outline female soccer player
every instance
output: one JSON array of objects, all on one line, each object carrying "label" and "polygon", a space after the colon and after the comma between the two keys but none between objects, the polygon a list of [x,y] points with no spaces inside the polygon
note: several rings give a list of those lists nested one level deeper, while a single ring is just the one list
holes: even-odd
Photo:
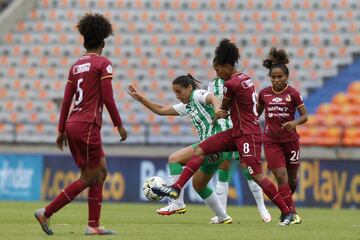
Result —
[{"label": "female soccer player", "polygon": [[[263,61],[263,66],[269,70],[269,75],[272,85],[260,91],[257,108],[260,116],[265,108],[265,127],[263,137],[265,156],[269,168],[275,176],[277,181],[279,191],[287,205],[294,214],[294,218],[291,223],[297,224],[301,223],[301,219],[296,213],[295,206],[291,195],[296,191],[297,179],[297,174],[299,166],[299,157],[300,153],[299,142],[299,136],[296,130],[296,126],[307,122],[307,112],[300,93],[290,86],[288,84],[289,71],[286,65],[289,63],[288,57],[285,51],[281,49],[271,48],[268,58]],[[295,121],[295,116],[296,110],[300,113],[300,118]]]},{"label": "female soccer player", "polygon": [[281,220],[280,225],[289,225],[293,218],[292,213],[280,195],[275,185],[263,174],[261,166],[261,146],[262,142],[256,103],[257,105],[257,96],[254,85],[250,77],[236,70],[235,66],[240,56],[237,46],[228,39],[223,39],[215,51],[215,57],[213,61],[213,66],[219,78],[225,80],[224,89],[224,97],[220,109],[216,109],[216,116],[222,118],[227,118],[229,109],[233,124],[233,128],[216,134],[201,142],[195,150],[195,152],[191,159],[186,165],[182,174],[176,183],[171,186],[166,186],[158,188],[151,188],[154,192],[162,196],[167,196],[175,199],[179,196],[179,192],[190,178],[198,169],[203,162],[206,155],[227,151],[239,151],[241,160],[245,162],[252,177],[263,190],[268,197],[278,206],[281,211]]},{"label": "female soccer player", "polygon": [[[53,232],[50,228],[50,220],[51,216],[71,201],[86,188],[89,187],[88,198],[88,206],[89,210],[88,221],[88,225],[85,231],[85,235],[111,235],[116,233],[101,227],[99,222],[102,202],[102,188],[107,175],[106,163],[101,141],[100,129],[102,124],[102,116],[104,103],[110,115],[114,125],[118,130],[123,142],[127,137],[127,133],[122,124],[113,96],[112,83],[112,64],[106,57],[100,56],[105,45],[104,39],[108,37],[112,32],[112,27],[109,21],[99,13],[90,13],[83,16],[79,21],[77,25],[78,32],[84,37],[84,46],[86,50],[86,54],[79,58],[70,69],[63,100],[58,127],[58,135],[56,141],[58,148],[62,151],[64,146],[68,143],[72,155],[76,164],[80,169],[81,173],[80,178],[68,186],[48,205],[44,208],[35,211],[35,216],[45,233],[53,236]],[[73,108],[69,116],[70,107],[74,95],[76,95]]]},{"label": "female soccer player", "polygon": [[[159,115],[187,116],[197,131],[201,141],[207,137],[221,131],[220,125],[216,122],[212,124],[215,114],[214,108],[220,107],[221,101],[208,91],[199,89],[199,82],[189,75],[177,77],[172,83],[172,87],[177,99],[182,102],[175,105],[162,106],[149,100],[139,93],[131,84],[128,89],[129,95],[155,113]],[[193,186],[196,191],[218,218],[218,222],[209,222],[212,223],[221,223],[225,224],[232,223],[231,217],[226,214],[226,209],[222,208],[216,194],[212,189],[207,186],[210,180],[220,164],[224,161],[223,154],[214,154],[207,157],[203,163],[199,171],[196,172],[193,179]],[[182,166],[186,164],[190,159],[198,143],[181,149],[173,153],[169,156],[169,168],[172,181],[176,181],[182,172]],[[185,213],[186,209],[183,199],[183,191],[181,191],[180,196],[177,200],[171,202],[168,206],[158,209],[157,213],[163,215],[170,215],[176,213]]]},{"label": "female soccer player", "polygon": [[[228,186],[229,176],[229,170],[231,163],[231,159],[239,160],[239,154],[236,150],[235,152],[227,152],[225,155],[225,161],[219,166],[218,173],[218,180],[216,186],[216,192],[219,198],[219,201],[225,210],[227,206],[227,201],[229,185]],[[240,162],[240,167],[243,174],[253,195],[257,205],[258,210],[263,221],[266,222],[271,222],[271,216],[266,208],[264,201],[263,194],[261,187],[253,180],[245,164]],[[223,92],[224,82],[225,81],[219,78],[215,78],[209,83],[208,88],[208,92],[213,92],[215,96],[222,100],[224,95]],[[224,131],[232,127],[232,123],[229,117],[225,119],[218,119],[218,123],[220,124],[222,131]],[[216,222],[216,216],[211,220]]]}]

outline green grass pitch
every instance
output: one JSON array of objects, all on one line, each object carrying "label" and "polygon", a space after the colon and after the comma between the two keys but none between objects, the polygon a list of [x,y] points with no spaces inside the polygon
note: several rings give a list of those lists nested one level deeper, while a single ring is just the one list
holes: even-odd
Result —
[{"label": "green grass pitch", "polygon": [[0,225],[0,240],[54,239],[58,240],[79,239],[92,239],[153,240],[199,240],[204,239],[209,240],[238,239],[243,240],[250,239],[279,240],[284,239],[294,240],[299,239],[303,240],[338,239],[360,240],[360,211],[352,209],[341,210],[310,208],[299,208],[298,210],[303,220],[303,224],[287,226],[277,226],[279,211],[275,208],[269,208],[273,218],[272,223],[262,223],[255,207],[244,207],[228,206],[228,213],[234,218],[234,223],[230,225],[211,225],[207,222],[212,216],[210,211],[205,205],[188,205],[186,215],[160,216],[153,211],[163,204],[157,204],[103,203],[102,224],[108,228],[119,232],[116,236],[83,236],[87,218],[87,204],[83,202],[76,202],[69,205],[54,215],[51,226],[55,234],[54,236],[46,236],[40,228],[33,215],[36,208],[42,207],[47,203],[41,202],[0,202],[0,212],[1,216]]}]

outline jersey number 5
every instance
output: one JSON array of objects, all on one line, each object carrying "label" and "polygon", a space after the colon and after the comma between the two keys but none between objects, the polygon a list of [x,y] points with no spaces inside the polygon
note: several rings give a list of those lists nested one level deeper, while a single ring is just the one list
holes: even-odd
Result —
[{"label": "jersey number 5", "polygon": [[79,105],[82,102],[83,98],[83,90],[80,85],[81,85],[81,84],[83,81],[83,79],[78,79],[77,84],[77,89],[76,93],[78,94],[75,100],[75,105]]}]

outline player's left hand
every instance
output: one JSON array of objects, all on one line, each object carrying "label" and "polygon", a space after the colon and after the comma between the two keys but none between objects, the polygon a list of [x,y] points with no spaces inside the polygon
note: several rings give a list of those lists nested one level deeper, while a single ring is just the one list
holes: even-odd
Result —
[{"label": "player's left hand", "polygon": [[213,119],[212,124],[214,124],[218,119],[223,118],[227,118],[229,116],[229,112],[225,110],[221,109],[215,109],[215,117]]},{"label": "player's left hand", "polygon": [[128,88],[128,89],[127,93],[134,99],[138,101],[140,101],[143,96],[140,94],[141,93],[137,91],[133,85],[129,85]]},{"label": "player's left hand", "polygon": [[67,146],[67,141],[65,133],[61,133],[59,132],[57,136],[56,141],[57,146],[60,151],[63,151],[63,147],[66,146]]},{"label": "player's left hand", "polygon": [[119,125],[121,126],[118,126],[118,131],[121,137],[121,140],[119,141],[125,141],[127,137],[127,132],[125,128],[124,129],[123,125]]},{"label": "player's left hand", "polygon": [[281,129],[285,129],[289,131],[293,130],[296,126],[296,122],[294,121],[290,121],[288,122],[287,122],[283,124],[282,125]]}]

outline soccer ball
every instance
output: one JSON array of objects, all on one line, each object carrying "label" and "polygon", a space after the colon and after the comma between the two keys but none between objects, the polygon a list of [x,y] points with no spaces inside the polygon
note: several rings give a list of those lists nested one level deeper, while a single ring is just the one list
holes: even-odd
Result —
[{"label": "soccer ball", "polygon": [[162,199],[163,197],[164,196],[159,196],[152,191],[151,188],[154,187],[161,187],[166,185],[165,181],[160,177],[156,176],[153,176],[148,178],[144,181],[143,188],[143,192],[146,198],[147,198],[150,200],[154,200],[158,201]]}]

